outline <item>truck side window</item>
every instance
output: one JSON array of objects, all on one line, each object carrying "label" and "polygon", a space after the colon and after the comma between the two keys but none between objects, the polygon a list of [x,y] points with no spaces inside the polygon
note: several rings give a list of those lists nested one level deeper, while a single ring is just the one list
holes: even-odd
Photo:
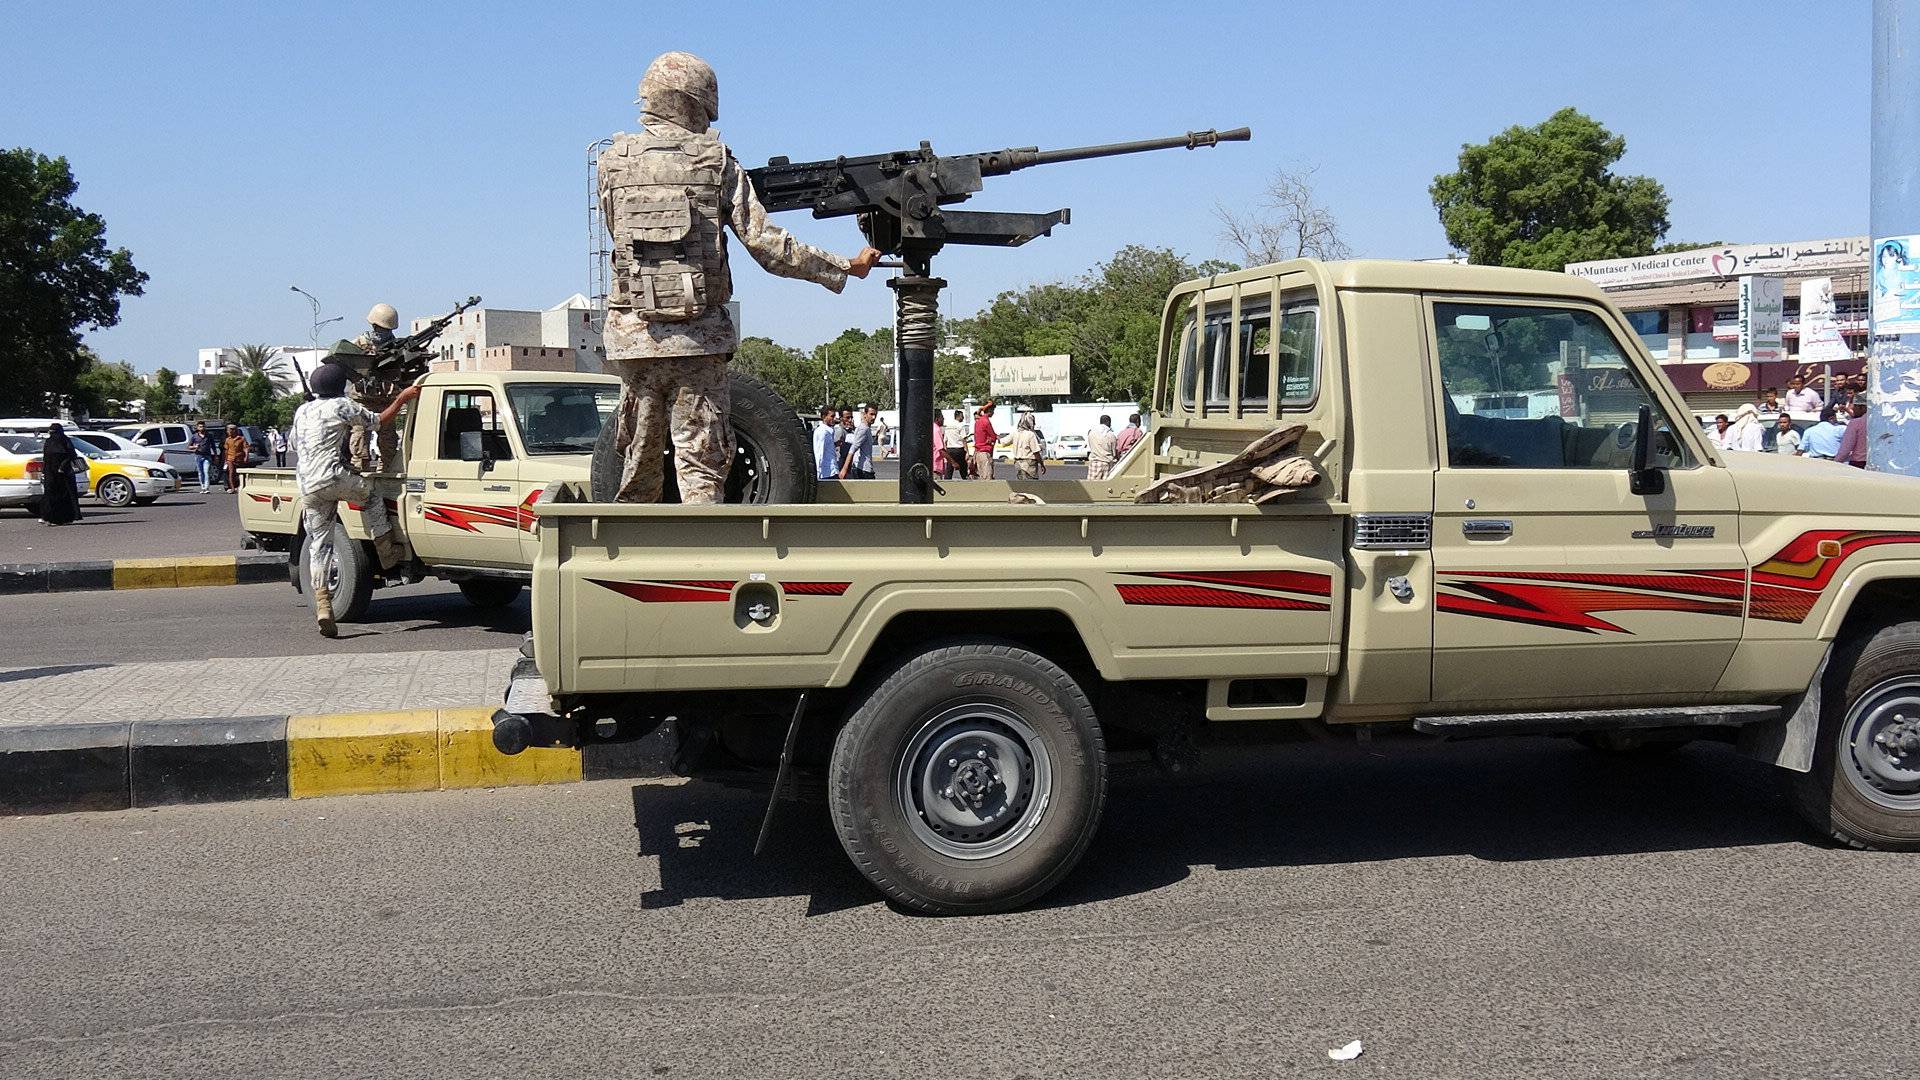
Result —
[{"label": "truck side window", "polygon": [[447,390],[443,396],[439,456],[441,460],[460,461],[460,434],[477,430],[486,433],[485,439],[494,461],[510,460],[513,456],[510,443],[502,427],[500,415],[496,409],[493,395],[489,390]]},{"label": "truck side window", "polygon": [[1684,468],[1693,464],[1684,444],[1675,437],[1667,415],[1649,393],[1605,323],[1594,313],[1585,309],[1472,303],[1435,303],[1434,310],[1449,466],[1460,468],[1576,468],[1623,469],[1630,465],[1638,408],[1644,404],[1652,407],[1657,436],[1654,446],[1659,467]]}]

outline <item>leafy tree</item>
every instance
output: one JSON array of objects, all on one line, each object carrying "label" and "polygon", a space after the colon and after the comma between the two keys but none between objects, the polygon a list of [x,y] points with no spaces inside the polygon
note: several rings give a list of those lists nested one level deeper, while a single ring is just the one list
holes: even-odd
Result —
[{"label": "leafy tree", "polygon": [[136,268],[128,251],[106,247],[104,218],[81,210],[70,201],[77,188],[67,161],[20,148],[0,151],[0,356],[6,364],[6,377],[0,380],[0,414],[45,413],[60,399],[75,393],[78,376],[87,368],[90,354],[81,352],[81,329],[111,327],[119,321],[121,296],[140,295],[149,276]]},{"label": "leafy tree", "polygon": [[1240,253],[1246,265],[1261,265],[1302,257],[1330,260],[1347,258],[1351,255],[1330,209],[1320,203],[1311,182],[1315,169],[1310,167],[1299,171],[1277,170],[1258,199],[1260,210],[1236,214],[1223,204],[1216,204],[1215,214],[1222,226],[1222,239]]},{"label": "leafy tree", "polygon": [[833,405],[856,405],[870,403],[881,409],[893,408],[895,401],[895,386],[893,330],[889,326],[869,333],[856,328],[844,331],[836,339],[815,348],[812,355],[813,366],[822,372],[823,384],[830,387]]},{"label": "leafy tree", "polygon": [[810,412],[822,404],[826,389],[821,370],[805,352],[779,345],[764,337],[749,337],[741,340],[731,362],[733,367],[766,382],[797,411]]},{"label": "leafy tree", "polygon": [[296,394],[285,394],[275,399],[272,404],[271,426],[285,430],[290,429],[294,413],[303,402],[303,396]]},{"label": "leafy tree", "polygon": [[1719,240],[1701,242],[1681,241],[1663,243],[1653,250],[1652,254],[1666,254],[1692,250],[1709,247],[1721,247],[1733,242]]},{"label": "leafy tree", "polygon": [[1534,127],[1513,126],[1482,144],[1462,146],[1457,171],[1436,177],[1429,191],[1451,245],[1467,254],[1471,263],[1557,270],[1572,262],[1640,256],[1650,253],[1669,228],[1667,196],[1662,185],[1650,177],[1617,175],[1609,170],[1625,153],[1626,142],[1592,119],[1569,106]]},{"label": "leafy tree", "polygon": [[990,368],[987,362],[954,352],[937,352],[935,356],[934,377],[934,400],[937,406],[949,410],[960,405],[966,399],[984,400],[988,395],[990,384]]},{"label": "leafy tree", "polygon": [[184,415],[176,373],[163,366],[154,372],[152,384],[146,389],[147,412],[150,417],[163,418],[172,418]]},{"label": "leafy tree", "polygon": [[275,390],[271,381],[265,374],[258,372],[242,375],[229,372],[216,377],[206,394],[203,403],[202,414],[236,423],[267,426],[277,419]]},{"label": "leafy tree", "polygon": [[146,397],[149,389],[128,363],[105,363],[84,346],[79,350],[85,365],[74,378],[74,386],[68,396],[71,407],[75,412],[88,416],[114,416],[135,412]]}]

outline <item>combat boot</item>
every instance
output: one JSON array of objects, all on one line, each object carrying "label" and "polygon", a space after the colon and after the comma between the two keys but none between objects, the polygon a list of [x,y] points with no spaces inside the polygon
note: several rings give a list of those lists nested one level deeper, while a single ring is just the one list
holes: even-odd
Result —
[{"label": "combat boot", "polygon": [[391,529],[374,538],[374,546],[383,572],[389,572],[409,561],[411,556],[406,545],[396,530]]},{"label": "combat boot", "polygon": [[313,600],[318,630],[325,638],[337,638],[337,629],[332,608],[332,599],[330,590],[325,584],[315,584],[313,588]]}]

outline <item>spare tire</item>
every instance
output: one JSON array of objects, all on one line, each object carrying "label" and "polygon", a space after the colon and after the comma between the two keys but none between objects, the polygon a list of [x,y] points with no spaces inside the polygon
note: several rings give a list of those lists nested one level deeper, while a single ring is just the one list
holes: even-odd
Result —
[{"label": "spare tire", "polygon": [[[730,419],[735,445],[735,460],[726,482],[725,503],[813,503],[816,497],[817,479],[807,424],[783,398],[766,383],[750,375],[729,368]],[[612,418],[604,426],[594,448],[590,477],[590,498],[596,502],[612,502],[620,482],[623,461],[615,443],[617,424]],[[680,502],[670,444],[664,451],[667,457],[661,502]]]}]

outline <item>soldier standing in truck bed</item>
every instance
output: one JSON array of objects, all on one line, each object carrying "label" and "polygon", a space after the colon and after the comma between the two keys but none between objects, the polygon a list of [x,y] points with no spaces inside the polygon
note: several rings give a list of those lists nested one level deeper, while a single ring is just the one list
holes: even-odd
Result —
[{"label": "soldier standing in truck bed", "polygon": [[709,125],[718,115],[717,81],[710,65],[686,52],[667,52],[651,62],[638,88],[643,132],[618,134],[597,162],[598,200],[613,241],[612,282],[604,334],[606,354],[624,381],[615,437],[624,457],[617,502],[657,502],[664,482],[663,460],[669,434],[683,503],[719,502],[733,453],[726,365],[737,344],[737,332],[725,305],[732,295],[724,229],[729,227],[762,268],[781,276],[813,281],[839,293],[848,275],[864,278],[881,254],[870,246],[850,260],[805,244],[770,222],[743,169]]}]

